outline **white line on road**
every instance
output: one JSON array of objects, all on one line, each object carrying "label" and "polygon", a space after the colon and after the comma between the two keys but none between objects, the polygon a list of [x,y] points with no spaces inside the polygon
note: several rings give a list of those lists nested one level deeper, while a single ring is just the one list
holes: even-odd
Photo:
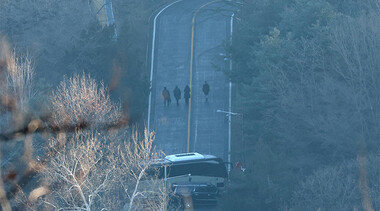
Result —
[{"label": "white line on road", "polygon": [[196,118],[195,125],[195,129],[194,142],[194,146],[193,151],[196,152],[195,148],[196,146],[197,139],[198,129],[198,118]]},{"label": "white line on road", "polygon": [[183,1],[184,0],[178,0],[174,2],[173,2],[166,6],[157,13],[154,19],[153,28],[152,46],[151,57],[151,64],[150,83],[150,91],[149,95],[148,112],[147,128],[148,134],[150,131],[150,122],[151,110],[152,92],[152,85],[154,66],[154,55],[155,49],[156,31],[156,24],[158,16],[165,10],[169,7],[176,3]]}]

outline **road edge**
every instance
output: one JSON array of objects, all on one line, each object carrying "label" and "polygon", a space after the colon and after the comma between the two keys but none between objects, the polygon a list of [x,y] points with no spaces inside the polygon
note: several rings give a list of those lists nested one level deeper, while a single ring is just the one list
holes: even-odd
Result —
[{"label": "road edge", "polygon": [[[151,114],[152,94],[152,84],[154,68],[154,61],[156,34],[157,23],[157,19],[161,13],[165,11],[166,9],[175,4],[184,1],[182,0],[179,0],[172,2],[167,5],[160,10],[159,11],[154,17],[153,24],[152,38],[151,47],[151,55],[150,60],[151,58],[150,65],[150,82],[149,93],[148,108],[147,127],[147,132],[150,133],[150,126]],[[148,55],[149,51],[149,49],[147,52]],[[147,59],[148,61],[148,56]]]}]

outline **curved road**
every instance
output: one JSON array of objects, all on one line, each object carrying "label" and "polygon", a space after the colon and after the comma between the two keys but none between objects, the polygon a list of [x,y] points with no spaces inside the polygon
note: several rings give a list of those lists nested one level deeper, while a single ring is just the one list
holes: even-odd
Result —
[{"label": "curved road", "polygon": [[[223,72],[216,70],[229,67],[229,61],[224,59],[225,51],[224,45],[230,38],[230,19],[232,12],[224,2],[220,1],[190,0],[184,0],[170,6],[159,15],[157,19],[152,84],[152,94],[150,110],[150,129],[155,131],[156,135],[155,141],[159,149],[168,154],[181,153],[186,152],[188,147],[190,152],[196,152],[215,155],[227,161],[228,147],[228,119],[225,114],[217,113],[217,109],[228,110],[229,94],[229,84]],[[190,85],[191,41],[193,36],[193,57],[192,72],[191,107],[187,106],[183,98],[183,91],[185,85]],[[165,86],[170,92],[172,102],[169,107],[165,107],[161,93]],[[177,84],[181,90],[182,96],[179,107],[174,101],[173,90]],[[210,85],[209,99],[207,103],[201,88],[206,80]],[[192,37],[192,17],[199,8],[196,14],[194,32]]]}]

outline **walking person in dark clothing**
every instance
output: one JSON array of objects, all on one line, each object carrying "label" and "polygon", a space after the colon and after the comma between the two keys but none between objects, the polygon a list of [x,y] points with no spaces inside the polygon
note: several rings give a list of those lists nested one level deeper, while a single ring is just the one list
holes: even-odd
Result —
[{"label": "walking person in dark clothing", "polygon": [[169,92],[166,88],[165,86],[163,92],[162,90],[162,94],[164,101],[164,106],[169,106],[170,101],[171,103],[170,94]]},{"label": "walking person in dark clothing", "polygon": [[184,96],[186,104],[187,106],[189,104],[190,92],[190,88],[187,84],[184,90]]},{"label": "walking person in dark clothing", "polygon": [[168,93],[168,107],[169,105],[170,103],[171,105],[171,98],[169,90]]},{"label": "walking person in dark clothing", "polygon": [[202,89],[204,94],[206,98],[206,103],[208,100],[208,96],[210,89],[209,85],[206,80],[205,82]]},{"label": "walking person in dark clothing", "polygon": [[173,93],[177,103],[177,107],[179,105],[179,101],[181,97],[181,92],[179,88],[178,87],[177,85],[173,91]]}]

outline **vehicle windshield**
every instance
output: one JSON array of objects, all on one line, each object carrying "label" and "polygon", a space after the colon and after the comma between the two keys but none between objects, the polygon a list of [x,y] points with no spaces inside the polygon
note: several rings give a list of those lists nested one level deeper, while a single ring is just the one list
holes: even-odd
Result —
[{"label": "vehicle windshield", "polygon": [[227,176],[226,168],[224,165],[217,162],[209,162],[205,161],[207,162],[200,162],[184,164],[173,164],[175,165],[168,166],[167,170],[168,174],[168,177],[174,177],[191,174],[193,176],[202,176],[215,177],[219,177],[226,178]]},{"label": "vehicle windshield", "polygon": [[[227,172],[226,167],[223,163],[212,160],[208,161],[203,161],[193,162],[183,163],[185,162],[179,163],[175,163],[167,165],[167,178],[173,177],[184,176],[188,176],[189,174],[193,176],[219,177],[223,178],[227,178]],[[162,180],[165,176],[164,167],[165,166],[156,164],[156,165],[150,167],[147,171],[147,178],[156,177]]]}]

